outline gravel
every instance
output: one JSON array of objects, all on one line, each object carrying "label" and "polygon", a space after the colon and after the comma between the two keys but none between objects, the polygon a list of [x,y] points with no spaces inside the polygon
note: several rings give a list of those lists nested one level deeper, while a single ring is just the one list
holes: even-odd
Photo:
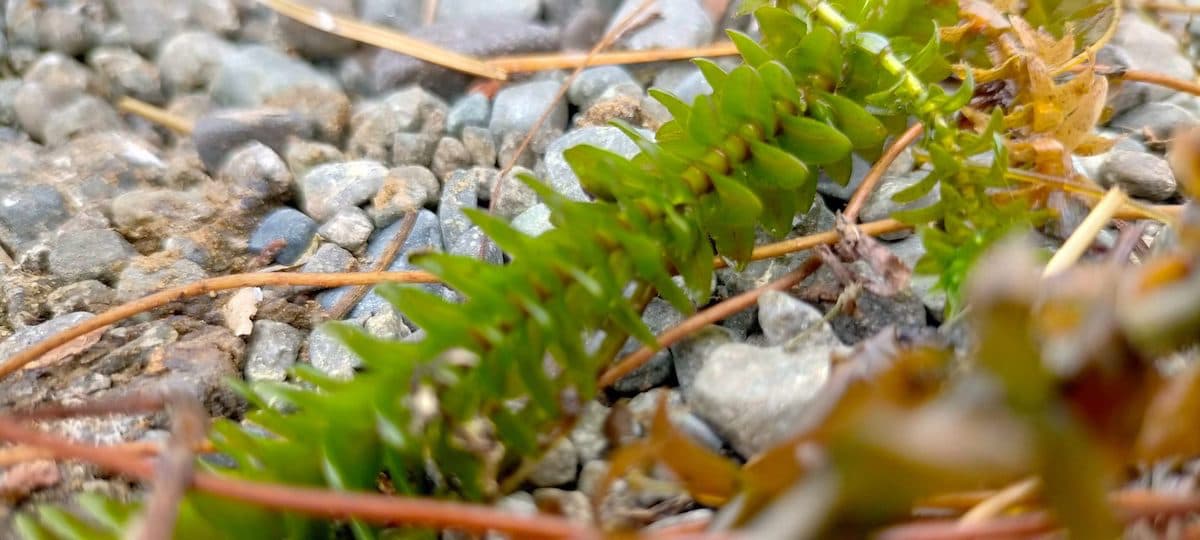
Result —
[{"label": "gravel", "polygon": [[266,216],[250,236],[248,247],[252,253],[260,253],[269,248],[276,252],[272,259],[281,264],[292,264],[299,260],[302,255],[308,251],[315,237],[318,227],[316,222],[304,214],[292,208],[281,208],[273,211]]},{"label": "gravel", "polygon": [[304,337],[303,332],[284,323],[268,320],[261,320],[253,322],[253,329],[246,349],[244,375],[248,381],[282,381],[286,378],[287,372],[296,362]]},{"label": "gravel", "polygon": [[136,253],[132,246],[116,231],[109,229],[64,232],[52,242],[49,257],[49,269],[51,273],[67,282],[74,282],[93,279],[111,281]]}]

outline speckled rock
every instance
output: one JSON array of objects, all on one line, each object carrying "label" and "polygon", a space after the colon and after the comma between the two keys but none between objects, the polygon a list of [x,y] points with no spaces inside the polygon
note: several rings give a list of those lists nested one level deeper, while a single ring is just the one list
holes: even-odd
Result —
[{"label": "speckled rock", "polygon": [[364,245],[374,229],[371,220],[363,210],[357,207],[351,207],[339,211],[317,229],[321,237],[349,250],[355,250]]},{"label": "speckled rock", "polygon": [[322,164],[308,172],[300,181],[300,196],[305,213],[317,220],[325,220],[344,208],[356,206],[366,202],[376,195],[388,174],[388,168],[376,161],[354,161],[350,162]]},{"label": "speckled rock", "polygon": [[116,275],[136,254],[132,246],[118,233],[109,229],[64,232],[52,242],[49,257],[49,269],[52,274],[69,282],[96,279],[111,281]]},{"label": "speckled rock", "polygon": [[[551,80],[533,81],[508,86],[496,94],[488,127],[495,137],[500,137],[506,133],[519,133],[523,135],[528,133],[545,110],[548,104],[553,103],[561,84]],[[558,102],[539,131],[544,132],[563,131],[567,124],[567,103]]]},{"label": "speckled rock", "polygon": [[204,166],[210,171],[216,172],[230,151],[252,141],[260,142],[281,155],[285,153],[288,140],[292,136],[304,138],[310,135],[310,123],[304,116],[282,109],[272,108],[256,108],[252,109],[226,109],[202,116],[195,122],[192,139]]},{"label": "speckled rock", "polygon": [[[346,146],[349,155],[382,161],[391,157],[393,140],[401,133],[418,131],[422,134],[437,137],[444,130],[447,106],[442,99],[420,87],[414,86],[390,94],[377,102],[362,104],[350,118],[351,134]],[[396,163],[413,163],[398,159]]]},{"label": "speckled rock", "polygon": [[284,323],[268,320],[258,320],[253,323],[253,329],[246,350],[244,374],[248,381],[282,381],[286,378],[287,372],[295,363],[305,336],[300,330]]},{"label": "speckled rock", "polygon": [[[358,42],[331,34],[286,17],[280,17],[279,28],[283,38],[292,47],[305,57],[317,59],[336,58],[355,49]],[[355,12],[355,0],[309,0],[307,5],[324,13],[340,16],[353,16]]]},{"label": "speckled rock", "polygon": [[538,236],[553,228],[553,226],[550,221],[550,210],[545,204],[537,203],[514,218],[511,223],[514,228],[519,231],[530,236]]},{"label": "speckled rock", "polygon": [[144,257],[134,259],[120,274],[117,279],[116,288],[119,301],[128,301],[166,288],[183,285],[208,277],[205,271],[194,262],[183,259],[176,260],[172,262]]},{"label": "speckled rock", "polygon": [[322,325],[313,331],[308,338],[308,363],[327,375],[339,379],[348,379],[352,377],[356,368],[361,364],[361,359],[350,350],[346,346],[331,330],[330,325]]},{"label": "speckled rock", "polygon": [[87,56],[88,63],[98,74],[107,94],[113,98],[128,96],[151,103],[158,104],[163,102],[164,97],[159,70],[155,65],[131,50],[113,47],[103,47],[91,50]]},{"label": "speckled rock", "polygon": [[315,137],[322,141],[340,145],[349,122],[351,106],[349,97],[339,90],[311,85],[288,88],[270,95],[264,102],[265,106],[283,109],[298,114],[307,119]]},{"label": "speckled rock", "polygon": [[131,191],[118,196],[111,203],[112,222],[118,231],[131,241],[161,238],[172,235],[187,233],[200,227],[215,211],[213,207],[201,194],[164,189],[146,189]]},{"label": "speckled rock", "polygon": [[479,93],[470,93],[455,101],[447,113],[447,132],[453,136],[460,136],[464,127],[471,126],[486,127],[490,116],[491,105],[487,97]]},{"label": "speckled rock", "polygon": [[433,173],[424,167],[416,166],[405,166],[391,169],[368,209],[368,213],[377,228],[389,225],[407,213],[434,203],[440,199],[441,186]]},{"label": "speckled rock", "polygon": [[74,312],[59,316],[37,325],[24,327],[18,330],[12,335],[0,342],[0,362],[5,361],[18,352],[59,332],[76,325],[94,316],[93,314],[84,312]]},{"label": "speckled rock", "polygon": [[[709,18],[700,2],[696,0],[659,0],[656,5],[659,16],[653,21],[630,32],[617,43],[622,48],[636,50],[695,47],[706,44],[712,39],[714,31],[714,22]],[[610,22],[609,31],[623,19],[640,5],[641,0],[625,0]]]},{"label": "speckled rock", "polygon": [[191,31],[177,34],[164,43],[156,58],[156,63],[159,69],[165,86],[170,92],[177,94],[206,89],[219,70],[224,57],[237,51],[233,45],[217,36],[204,32]]},{"label": "speckled rock", "polygon": [[228,188],[229,194],[241,210],[248,212],[257,211],[273,203],[281,201],[289,197],[294,181],[292,174],[287,165],[277,153],[268,147],[256,141],[251,141],[236,149],[226,159],[216,175],[216,179]]},{"label": "speckled rock", "polygon": [[445,181],[438,209],[438,217],[441,229],[441,235],[447,246],[453,246],[464,233],[473,226],[461,209],[465,208],[476,208],[478,203],[477,195],[480,175],[496,172],[488,169],[457,170]]},{"label": "speckled rock", "polygon": [[272,95],[291,88],[309,86],[336,89],[341,88],[336,80],[304,61],[290,57],[272,48],[261,45],[248,45],[232,53],[220,57],[220,67],[213,80],[211,90],[214,101],[222,106],[249,107],[261,105]]},{"label": "speckled rock", "polygon": [[56,189],[48,185],[33,185],[31,186],[7,189],[0,193],[0,244],[11,253],[20,253],[44,236],[49,232],[54,230],[68,219],[69,213],[65,200]]}]

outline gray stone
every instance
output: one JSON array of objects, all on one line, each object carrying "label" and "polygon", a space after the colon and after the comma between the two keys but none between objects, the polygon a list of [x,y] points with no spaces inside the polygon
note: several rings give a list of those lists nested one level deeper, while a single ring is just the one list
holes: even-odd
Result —
[{"label": "gray stone", "polygon": [[473,226],[468,229],[452,244],[448,245],[447,253],[472,257],[497,265],[503,264],[503,253],[496,244],[489,239],[478,226]]},{"label": "gray stone", "polygon": [[123,302],[142,297],[166,288],[184,285],[208,277],[205,271],[194,262],[182,259],[165,264],[146,258],[136,258],[119,274],[116,285],[117,299]]},{"label": "gray stone", "polygon": [[15,333],[0,342],[0,362],[6,361],[13,355],[57,333],[67,329],[93,317],[93,314],[84,312],[74,312],[58,316],[43,323],[18,329]]},{"label": "gray stone", "polygon": [[15,102],[16,94],[23,82],[18,79],[0,79],[0,126],[9,126],[13,127],[18,126],[17,114],[15,108]]},{"label": "gray stone", "polygon": [[674,368],[681,390],[685,396],[689,394],[696,376],[704,362],[715,348],[733,341],[734,337],[731,331],[720,326],[709,325],[673,345],[670,349]]},{"label": "gray stone", "polygon": [[111,3],[110,6],[122,23],[128,35],[129,44],[139,51],[147,53],[155,51],[160,43],[179,32],[189,14],[187,3],[181,2],[162,2],[155,0],[122,0],[124,1]]},{"label": "gray stone", "polygon": [[365,21],[402,30],[407,30],[420,25],[423,13],[423,0],[359,0],[358,5],[358,14]]},{"label": "gray stone", "polygon": [[242,356],[245,344],[229,330],[222,326],[205,326],[188,334],[180,340],[166,346],[161,358],[165,371],[157,376],[136,379],[128,385],[131,392],[144,392],[152,395],[167,392],[189,396],[203,404],[210,416],[239,417],[244,413],[247,405],[243,397],[229,384],[229,380],[240,376],[238,361]]},{"label": "gray stone", "polygon": [[479,93],[469,93],[453,103],[447,114],[447,132],[452,136],[459,137],[466,126],[486,127],[490,118],[491,105],[487,97]]},{"label": "gray stone", "polygon": [[377,228],[389,225],[408,212],[418,210],[439,200],[441,187],[435,175],[423,166],[405,166],[391,169],[383,184],[374,198],[368,213]]},{"label": "gray stone", "polygon": [[356,368],[361,364],[361,359],[354,353],[335,335],[331,331],[328,325],[323,325],[313,330],[308,339],[308,362],[314,367],[329,376],[340,379],[348,379],[352,378]]},{"label": "gray stone", "polygon": [[[945,291],[935,288],[939,276],[930,274],[919,274],[914,272],[910,279],[910,287],[912,291],[935,317],[940,320],[945,312],[947,299]],[[898,242],[890,242],[883,244],[889,249],[910,269],[914,268],[918,262],[926,253],[923,243],[919,237],[913,236]]]},{"label": "gray stone", "polygon": [[228,187],[229,193],[243,211],[256,211],[289,197],[294,180],[291,172],[280,156],[270,148],[257,141],[251,141],[236,149],[226,159],[216,175],[216,179],[222,184]]},{"label": "gray stone", "polygon": [[131,191],[117,196],[111,203],[112,221],[118,231],[132,241],[161,238],[173,235],[184,234],[200,227],[215,211],[202,195],[192,192],[186,192],[164,189],[144,189]]},{"label": "gray stone", "polygon": [[49,269],[52,274],[69,282],[93,279],[111,281],[136,253],[133,248],[120,234],[110,229],[65,232],[52,242],[49,257]]},{"label": "gray stone", "polygon": [[327,143],[341,144],[350,119],[351,103],[349,97],[339,90],[308,85],[288,88],[270,95],[264,102],[265,106],[286,110],[299,115],[307,121],[315,137]]},{"label": "gray stone", "polygon": [[239,19],[238,8],[234,0],[191,0],[190,5],[191,18],[203,28],[212,32],[223,34],[232,34],[242,26]]},{"label": "gray stone", "polygon": [[[848,201],[871,169],[872,164],[856,154],[852,154],[852,170],[850,176],[845,185],[841,185],[829,177],[823,168],[820,173],[818,183],[818,193],[842,201]],[[885,176],[894,177],[901,177],[913,173],[914,161],[910,150],[905,149],[885,172]]]},{"label": "gray stone", "polygon": [[38,240],[64,223],[70,217],[65,201],[60,193],[49,185],[34,185],[8,190],[0,195],[0,245],[15,255],[22,252]]},{"label": "gray stone", "polygon": [[[357,265],[357,261],[351,253],[333,243],[325,243],[318,248],[300,269],[301,272],[310,273],[348,272],[354,270]],[[320,287],[314,287],[300,286],[296,290],[313,290],[320,289]]]},{"label": "gray stone", "polygon": [[115,290],[97,280],[85,280],[69,284],[59,288],[50,293],[46,299],[46,304],[50,311],[55,317],[74,312],[83,312],[98,313],[108,309],[113,305],[116,299]]},{"label": "gray stone", "polygon": [[583,70],[571,84],[567,95],[571,103],[584,110],[594,103],[610,89],[619,85],[631,85],[637,88],[640,95],[640,86],[633,77],[625,68],[618,66],[601,66]]},{"label": "gray stone", "polygon": [[[863,288],[855,299],[855,310],[851,313],[847,313],[843,310],[832,317],[829,322],[838,338],[844,343],[856,343],[875,335],[890,325],[902,332],[911,332],[925,330],[927,323],[927,314],[923,301],[907,289],[890,296],[882,296]],[[823,267],[805,283],[820,290],[826,290],[836,288],[839,282],[827,268]],[[856,261],[850,265],[851,272],[869,279],[880,279],[865,261]],[[831,309],[834,305],[828,304],[824,308]]]},{"label": "gray stone", "polygon": [[212,82],[212,97],[216,103],[227,106],[248,107],[261,105],[270,96],[290,88],[312,86],[339,90],[338,82],[302,60],[292,58],[272,48],[261,45],[250,45],[220,57],[220,67]]},{"label": "gray stone", "polygon": [[391,157],[393,140],[399,133],[416,131],[436,137],[444,130],[447,106],[443,100],[420,87],[414,86],[393,93],[378,101],[361,105],[351,118],[351,134],[346,146],[349,155],[381,160]]},{"label": "gray stone", "polygon": [[841,345],[818,309],[786,293],[777,291],[766,291],[758,300],[758,320],[770,346],[783,346],[795,339],[799,338],[809,342],[816,342],[828,346]]},{"label": "gray stone", "polygon": [[536,135],[530,144],[522,148],[525,137],[521,134],[513,132],[503,134],[500,138],[500,143],[498,149],[498,163],[511,164],[521,167],[532,168],[538,163],[538,155],[543,153],[550,142],[559,138],[563,133],[555,132]]},{"label": "gray stone", "polygon": [[1157,139],[1164,140],[1171,137],[1177,127],[1194,124],[1197,118],[1193,113],[1177,104],[1166,102],[1153,102],[1143,104],[1129,110],[1111,121],[1109,126],[1122,132],[1140,136],[1146,129]]},{"label": "gray stone", "polygon": [[438,145],[440,138],[430,134],[401,132],[395,134],[392,144],[392,162],[396,165],[412,165],[426,167],[431,165],[434,156],[434,152]]},{"label": "gray stone", "polygon": [[[710,43],[714,32],[714,23],[708,16],[703,6],[696,0],[659,0],[656,5],[659,16],[652,21],[626,34],[618,43],[621,48],[636,50],[695,47]],[[618,11],[612,18],[609,27],[609,32],[624,18],[635,10],[640,4],[642,0],[625,0]]]},{"label": "gray stone", "polygon": [[[283,38],[290,46],[306,57],[319,59],[339,57],[355,49],[357,45],[355,41],[337,36],[281,15],[278,25]],[[340,16],[353,16],[355,12],[354,0],[309,0],[306,5],[323,13]]]},{"label": "gray stone", "polygon": [[496,166],[497,150],[495,142],[490,131],[481,127],[467,126],[462,130],[461,141],[473,165],[481,167],[491,167]]},{"label": "gray stone", "polygon": [[494,136],[499,137],[506,133],[519,133],[523,136],[530,131],[548,105],[555,103],[553,110],[541,127],[540,132],[563,131],[567,124],[567,103],[553,101],[559,90],[560,83],[554,81],[547,80],[522,83],[506,87],[497,94],[488,127]]},{"label": "gray stone", "polygon": [[[281,264],[292,264],[299,260],[302,255],[308,251],[318,228],[317,223],[303,213],[290,208],[280,208],[268,214],[251,235],[248,246],[251,252],[260,253],[269,247],[278,250],[273,259]],[[283,247],[278,248],[281,242]]]},{"label": "gray stone", "polygon": [[451,22],[466,18],[481,17],[513,18],[532,21],[538,17],[540,10],[540,0],[442,0],[437,4],[436,21]]},{"label": "gray stone", "polygon": [[521,168],[515,168],[503,177],[503,184],[499,191],[497,200],[491,203],[493,214],[515,223],[515,219],[538,204],[538,198],[535,191],[516,177],[521,174],[532,174],[532,172]]},{"label": "gray stone", "polygon": [[72,139],[99,132],[123,129],[123,123],[115,110],[108,102],[91,95],[81,95],[64,106],[48,113],[44,130],[43,140],[47,145],[56,146],[67,142]]},{"label": "gray stone", "polygon": [[248,381],[282,381],[287,377],[287,372],[296,362],[304,337],[303,332],[287,324],[269,320],[259,320],[254,322],[249,342],[246,349],[244,374]]},{"label": "gray stone", "polygon": [[157,56],[156,62],[164,83],[168,90],[175,94],[207,89],[221,67],[224,58],[236,50],[232,44],[210,33],[193,31],[181,33],[169,39],[162,47]]},{"label": "gray stone", "polygon": [[[905,203],[901,203],[894,200],[894,196],[904,190],[922,181],[930,174],[929,170],[922,169],[903,175],[884,175],[863,206],[859,217],[862,222],[868,222],[890,218],[897,212],[925,208],[937,203],[940,199],[940,191],[936,185],[928,192],[916,200]],[[886,240],[895,240],[904,238],[913,234],[908,230],[885,234],[881,237]]]},{"label": "gray stone", "polygon": [[743,456],[750,457],[781,442],[790,436],[829,376],[831,347],[815,344],[789,352],[779,347],[761,348],[744,344],[732,343],[715,348],[697,374],[687,399],[697,415],[706,420]]},{"label": "gray stone", "polygon": [[[492,17],[473,17],[452,21],[438,22],[409,32],[411,37],[461,53],[477,57],[486,57],[557,50],[559,43],[557,31],[553,28],[519,19]],[[368,95],[377,95],[408,84],[415,84],[443,95],[452,95],[460,92],[470,80],[468,75],[422,61],[410,56],[384,49],[368,48],[343,62],[341,76],[347,87]]]},{"label": "gray stone", "polygon": [[551,212],[545,204],[537,203],[514,218],[511,223],[515,229],[529,236],[538,236],[554,228],[550,221]]},{"label": "gray stone", "polygon": [[372,222],[365,212],[357,207],[351,207],[339,211],[317,230],[321,237],[334,243],[348,250],[355,250],[364,245],[374,229]]},{"label": "gray stone", "polygon": [[106,88],[108,95],[114,98],[128,96],[151,103],[162,103],[164,99],[160,75],[156,66],[131,50],[112,47],[102,47],[89,52],[87,58],[88,63],[99,75]]},{"label": "gray stone", "polygon": [[472,162],[472,157],[462,142],[451,137],[443,137],[436,146],[431,163],[430,168],[437,177],[444,182],[448,182],[448,177],[453,173],[469,166]]},{"label": "gray stone", "polygon": [[579,464],[577,451],[570,438],[562,438],[546,452],[530,474],[529,481],[537,487],[552,487],[564,485],[575,480]]},{"label": "gray stone", "polygon": [[1117,184],[1131,196],[1156,201],[1164,201],[1173,197],[1177,189],[1176,179],[1167,161],[1153,154],[1114,150],[1100,167],[1097,181],[1106,188]]},{"label": "gray stone", "polygon": [[[724,287],[726,296],[737,295],[773,281],[795,270],[810,257],[810,252],[798,252],[780,257],[751,262],[741,271],[725,268],[717,271],[716,275]],[[795,220],[793,229],[785,238],[792,239],[832,229],[834,224],[835,216],[824,203],[821,197],[815,197],[809,211]],[[761,231],[756,234],[756,244],[768,243],[778,240]],[[745,320],[747,325],[754,319]]]},{"label": "gray stone", "polygon": [[569,148],[582,144],[586,144],[609,150],[626,157],[631,157],[639,152],[637,145],[616,127],[589,127],[571,131],[550,144],[544,157],[545,173],[541,175],[555,191],[573,200],[585,201],[590,199],[580,184],[577,176],[563,157],[563,152]]},{"label": "gray stone", "polygon": [[[1174,37],[1141,14],[1133,14],[1119,19],[1117,30],[1109,44],[1102,49],[1098,59],[1102,63],[1153,72],[1184,80],[1193,80],[1197,75],[1190,59],[1181,52],[1179,42]],[[1114,114],[1119,115],[1138,104],[1163,100],[1175,91],[1148,83],[1132,82],[1123,84],[1120,91],[1111,93],[1110,103],[1114,109]]]},{"label": "gray stone", "polygon": [[267,108],[223,110],[202,116],[195,122],[192,137],[197,152],[205,167],[211,172],[216,172],[230,151],[252,141],[262,143],[280,155],[285,154],[289,137],[309,137],[310,125],[305,117],[283,109]]},{"label": "gray stone", "polygon": [[350,162],[323,164],[309,171],[300,181],[300,196],[305,213],[317,220],[327,219],[342,209],[360,205],[376,195],[388,174],[388,170],[383,164],[373,161],[354,161]]},{"label": "gray stone", "polygon": [[473,225],[462,211],[463,208],[476,208],[478,204],[477,194],[480,176],[488,173],[495,174],[494,170],[486,169],[456,170],[444,183],[438,210],[438,216],[442,238],[447,246],[453,246]]},{"label": "gray stone", "polygon": [[322,164],[345,161],[346,159],[342,153],[337,147],[327,144],[310,141],[298,140],[293,140],[287,146],[284,156],[288,167],[294,177],[302,177],[315,167]]},{"label": "gray stone", "polygon": [[589,401],[569,435],[572,442],[578,454],[578,463],[586,463],[600,458],[609,447],[609,442],[605,432],[605,426],[610,413],[610,409],[597,401]]},{"label": "gray stone", "polygon": [[[661,384],[669,378],[673,367],[670,349],[665,349],[655,353],[651,359],[637,369],[613,383],[612,389],[621,393],[643,392]],[[684,316],[667,302],[659,298],[655,298],[647,305],[642,318],[652,334],[658,334],[682,322]],[[642,347],[642,343],[632,338],[627,341],[620,354],[622,357],[632,353]]]}]

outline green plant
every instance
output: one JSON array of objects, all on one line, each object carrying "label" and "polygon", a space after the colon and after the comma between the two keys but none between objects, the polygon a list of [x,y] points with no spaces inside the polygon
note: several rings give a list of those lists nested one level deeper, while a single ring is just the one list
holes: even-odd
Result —
[{"label": "green plant", "polygon": [[[222,419],[209,436],[217,449],[236,463],[231,469],[201,461],[203,468],[243,478],[289,484],[488,500],[501,494],[506,476],[516,474],[567,429],[583,403],[597,395],[596,375],[608,366],[629,336],[651,345],[655,341],[639,318],[640,307],[656,293],[684,312],[708,298],[714,252],[741,264],[748,260],[758,226],[778,236],[790,230],[795,213],[811,207],[819,168],[841,183],[849,177],[852,151],[874,160],[887,138],[914,116],[926,125],[925,145],[935,173],[897,198],[911,201],[940,184],[941,203],[905,216],[914,222],[938,222],[923,232],[930,254],[920,269],[942,273],[942,286],[955,293],[971,261],[1013,223],[1027,223],[1027,206],[996,203],[986,190],[1002,186],[1007,167],[1000,116],[984,131],[960,129],[954,116],[974,95],[970,76],[952,93],[936,85],[950,73],[937,28],[958,20],[954,4],[895,0],[874,2],[785,2],[755,11],[764,36],[761,45],[743,34],[731,33],[745,63],[727,72],[711,61],[696,62],[715,91],[689,105],[661,91],[654,94],[674,115],[651,141],[626,128],[643,152],[631,159],[591,147],[572,148],[566,156],[595,202],[570,202],[530,177],[524,179],[552,210],[555,229],[537,238],[525,237],[486,212],[469,215],[512,259],[507,265],[492,265],[470,258],[435,253],[414,259],[462,294],[462,302],[450,302],[417,288],[380,287],[380,292],[427,333],[421,342],[380,341],[348,325],[337,330],[364,363],[352,380],[334,380],[305,365],[294,372],[306,386],[262,384],[242,389],[256,409],[245,417],[252,429]],[[341,525],[244,506],[193,494],[182,505],[178,530],[210,538],[330,537]],[[22,518],[21,527],[28,537],[117,537],[136,513],[126,506],[89,498],[85,505],[95,524],[55,509],[42,509],[38,520]],[[987,170],[965,166],[968,157],[990,150],[996,158]],[[362,523],[348,523],[356,538],[373,538],[380,532]]]}]

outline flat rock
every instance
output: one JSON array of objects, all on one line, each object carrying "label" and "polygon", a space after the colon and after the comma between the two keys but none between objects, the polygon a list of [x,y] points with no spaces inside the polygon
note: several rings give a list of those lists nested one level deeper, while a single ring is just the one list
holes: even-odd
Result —
[{"label": "flat rock", "polygon": [[67,329],[93,317],[93,314],[84,312],[74,312],[58,316],[43,323],[18,329],[15,333],[0,342],[0,362],[6,361],[15,354],[57,333]]},{"label": "flat rock", "polygon": [[310,64],[263,45],[248,45],[220,58],[220,67],[212,82],[211,93],[214,101],[221,105],[237,107],[251,107],[261,105],[272,95],[290,88],[311,86],[334,89],[340,89],[338,82],[332,77],[319,71]]},{"label": "flat rock", "polygon": [[[544,112],[548,103],[554,103],[554,99],[559,91],[560,83],[550,80],[528,82],[507,86],[497,94],[493,104],[489,127],[493,135],[498,138],[507,133],[519,133],[523,135],[528,133]],[[541,133],[565,130],[567,123],[567,103],[558,102],[541,127]]]},{"label": "flat rock", "polygon": [[135,250],[119,233],[109,229],[64,232],[52,242],[49,257],[49,269],[52,274],[69,282],[96,279],[110,281],[114,279],[116,275],[136,254]]},{"label": "flat rock", "polygon": [[300,195],[305,213],[317,220],[328,219],[342,209],[361,205],[376,195],[388,174],[388,168],[379,162],[362,160],[347,162],[323,164],[312,169],[300,180]]},{"label": "flat rock", "polygon": [[1118,185],[1132,196],[1153,201],[1164,201],[1173,197],[1177,189],[1176,179],[1167,161],[1153,154],[1117,150],[1113,150],[1099,169],[1098,182],[1105,187]]}]

